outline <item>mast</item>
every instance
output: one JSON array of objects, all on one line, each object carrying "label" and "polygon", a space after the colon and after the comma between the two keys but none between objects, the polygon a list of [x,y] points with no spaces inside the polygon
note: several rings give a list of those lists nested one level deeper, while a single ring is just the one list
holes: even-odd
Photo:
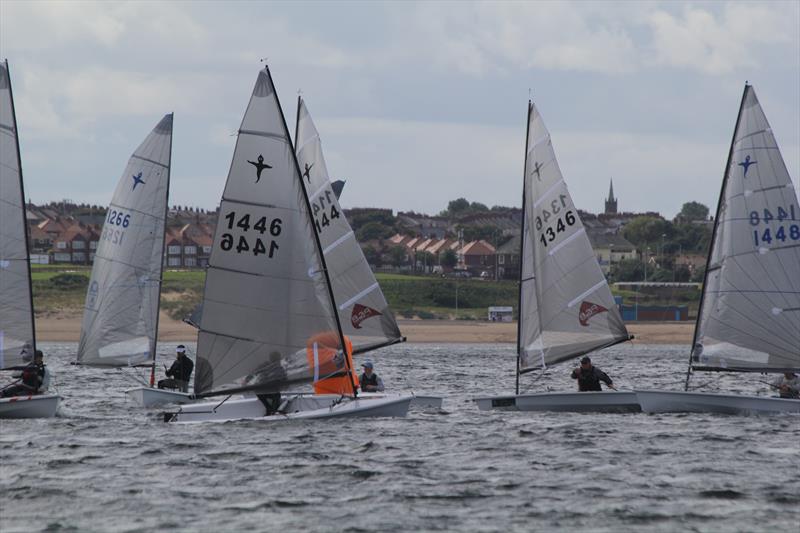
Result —
[{"label": "mast", "polygon": [[529,99],[528,106],[526,129],[525,154],[524,158],[523,177],[522,206],[522,219],[520,245],[519,251],[520,255],[519,268],[518,301],[517,353],[516,362],[516,373],[515,394],[519,395],[520,362],[521,352],[521,340],[522,330],[521,325],[523,320],[522,309],[523,266],[524,256],[525,229],[527,221],[526,212],[526,199],[527,193],[526,189],[528,146],[529,142],[530,122],[532,104]]},{"label": "mast", "polygon": [[724,172],[722,185],[720,191],[709,248],[703,282],[703,289],[697,315],[690,352],[684,390],[688,392],[688,387],[692,372],[692,360],[702,314],[703,306],[706,296],[706,290],[712,256],[716,239],[720,213],[729,176],[729,170],[733,155],[735,142],[741,119],[745,101],[750,86],[746,81],[735,126],[733,133],[728,156]]},{"label": "mast", "polygon": [[24,189],[24,184],[18,131],[10,72],[7,59],[5,60],[11,104],[11,110],[16,146],[16,151],[21,195],[22,217],[26,256],[26,263],[28,271],[28,289],[31,319],[32,346],[34,353],[29,355],[33,357],[36,350],[36,331],[34,313],[32,290],[31,263],[30,259],[29,238],[29,233],[26,215],[27,210]]},{"label": "mast", "polygon": [[[170,177],[171,173],[171,159],[172,151],[173,131],[171,128],[170,132],[169,155],[167,170],[165,211],[164,216],[164,226],[162,236],[162,242],[160,258],[160,270],[156,311],[154,335],[152,349],[152,362],[150,379],[149,384],[151,388],[155,386],[156,351],[159,325],[160,305],[160,300],[163,283],[164,251],[166,243],[165,237],[168,218],[169,206]],[[170,124],[174,125],[174,112],[170,114]]]},{"label": "mast", "polygon": [[[342,327],[328,271],[323,249],[315,226],[312,219],[310,220],[316,247],[320,256],[321,267],[325,277],[327,290],[330,302],[336,323],[341,349],[344,354],[345,367],[354,397],[358,396],[357,389],[352,374],[352,369],[350,365],[350,360],[347,356],[347,350]],[[311,219],[312,215],[312,210],[307,189],[303,181],[294,145],[290,138],[292,157],[296,171],[296,176],[300,182],[307,211],[307,216]],[[296,121],[295,142],[297,138],[297,126],[300,116],[300,105],[302,101],[302,97],[298,94],[298,99]],[[281,111],[281,115],[285,129],[288,134],[288,127],[285,120],[285,116]],[[270,82],[274,88],[269,67],[265,66]],[[275,94],[276,101],[281,109],[279,98],[276,89]]]}]

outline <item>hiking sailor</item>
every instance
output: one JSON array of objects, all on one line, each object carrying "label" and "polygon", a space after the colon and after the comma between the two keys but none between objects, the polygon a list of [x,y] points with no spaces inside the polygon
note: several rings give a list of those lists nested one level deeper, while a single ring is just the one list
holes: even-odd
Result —
[{"label": "hiking sailor", "polygon": [[591,360],[588,356],[584,356],[581,360],[580,367],[574,369],[571,375],[572,379],[578,379],[579,392],[598,391],[602,390],[600,382],[604,382],[608,388],[615,389],[611,378],[604,372],[598,368],[592,365]]},{"label": "hiking sailor", "polygon": [[186,350],[184,345],[178,345],[176,348],[176,359],[171,366],[165,373],[168,378],[158,381],[158,389],[178,389],[182,392],[188,392],[188,385],[193,369],[193,363],[190,358],[186,355]]}]

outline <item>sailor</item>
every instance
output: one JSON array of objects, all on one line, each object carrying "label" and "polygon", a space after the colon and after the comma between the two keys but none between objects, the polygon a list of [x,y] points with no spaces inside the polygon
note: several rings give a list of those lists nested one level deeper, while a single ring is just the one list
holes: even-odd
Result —
[{"label": "sailor", "polygon": [[372,361],[368,360],[362,364],[364,370],[359,379],[362,391],[363,392],[383,392],[385,387],[381,378],[373,371],[374,367]]},{"label": "sailor", "polygon": [[782,377],[777,378],[772,384],[777,390],[778,388],[780,398],[795,399],[800,399],[800,378],[794,372],[785,372]]},{"label": "sailor", "polygon": [[158,385],[158,389],[179,389],[183,392],[187,392],[189,382],[193,369],[193,363],[190,358],[186,355],[186,349],[184,345],[178,345],[176,348],[176,359],[171,366],[165,373],[168,377],[168,379],[159,380]]},{"label": "sailor", "polygon": [[4,397],[23,396],[39,394],[45,390],[49,384],[49,375],[43,361],[43,352],[36,349],[33,361],[22,367],[11,367],[10,370],[21,370],[19,382],[8,387],[3,390],[1,396]]},{"label": "sailor", "polygon": [[610,377],[604,372],[598,368],[592,365],[591,360],[588,356],[584,356],[581,360],[580,367],[576,368],[572,371],[571,377],[578,380],[579,392],[596,391],[602,391],[600,381],[604,382],[608,387],[616,390]]}]

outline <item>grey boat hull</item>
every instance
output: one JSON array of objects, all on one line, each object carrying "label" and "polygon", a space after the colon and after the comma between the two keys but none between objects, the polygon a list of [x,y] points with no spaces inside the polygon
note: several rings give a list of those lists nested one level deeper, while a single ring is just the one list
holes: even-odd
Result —
[{"label": "grey boat hull", "polygon": [[641,391],[637,390],[636,393],[643,411],[649,413],[714,413],[740,415],[784,413],[800,413],[800,400],[741,395],[675,391]]},{"label": "grey boat hull", "polygon": [[642,412],[635,392],[602,391],[604,392],[541,393],[537,394],[511,395],[475,398],[474,400],[480,410],[491,410],[495,409],[521,411],[583,412],[619,413]]}]

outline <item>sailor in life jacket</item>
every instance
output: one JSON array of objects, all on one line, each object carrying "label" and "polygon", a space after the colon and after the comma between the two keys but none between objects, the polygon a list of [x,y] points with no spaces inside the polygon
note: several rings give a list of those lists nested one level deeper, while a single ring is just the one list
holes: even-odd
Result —
[{"label": "sailor in life jacket", "polygon": [[368,360],[362,364],[364,370],[359,379],[361,386],[362,392],[383,392],[385,388],[382,379],[373,371],[374,367],[372,361]]},{"label": "sailor in life jacket", "polygon": [[307,342],[306,351],[309,370],[312,376],[315,394],[333,394],[349,396],[354,395],[353,387],[358,388],[359,384],[358,377],[352,363],[352,343],[348,337],[344,335],[345,348],[344,353],[341,349],[340,337],[338,332],[326,331],[312,336]]},{"label": "sailor in life jacket", "polygon": [[4,389],[2,392],[2,397],[25,396],[38,394],[46,392],[49,386],[50,378],[49,372],[43,362],[43,352],[36,349],[33,361],[23,367],[11,367],[13,369],[22,371],[15,376],[20,378],[20,382]]}]

